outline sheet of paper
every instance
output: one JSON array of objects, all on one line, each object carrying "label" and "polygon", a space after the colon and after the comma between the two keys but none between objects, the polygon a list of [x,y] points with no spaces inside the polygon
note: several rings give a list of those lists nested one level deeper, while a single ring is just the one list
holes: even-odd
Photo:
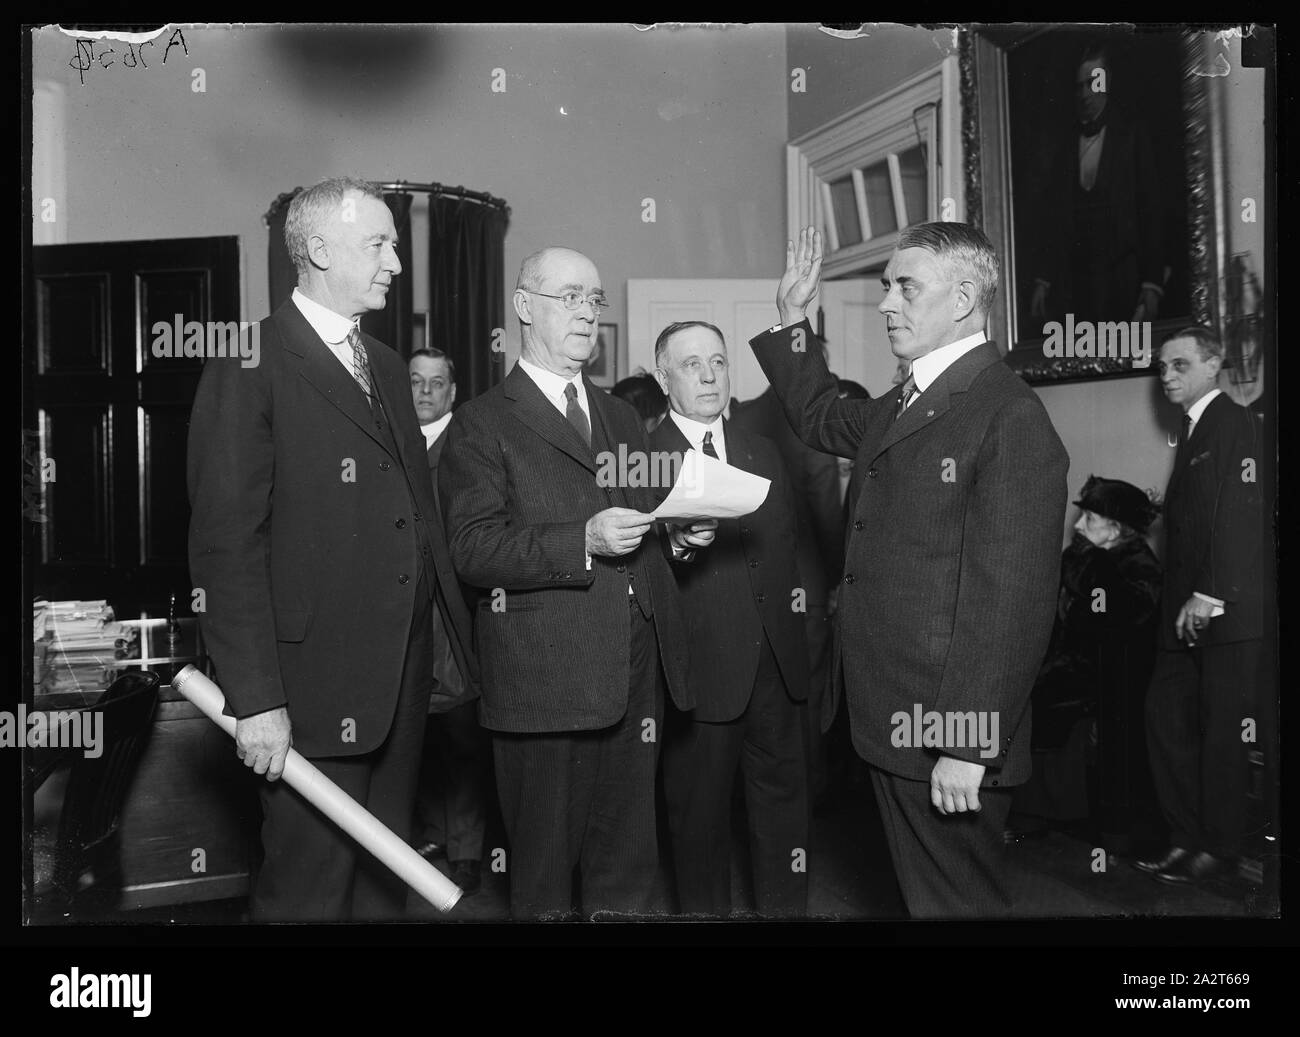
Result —
[{"label": "sheet of paper", "polygon": [[761,506],[770,488],[771,480],[743,471],[693,449],[684,454],[681,470],[669,495],[653,513],[657,519],[678,521],[711,518],[735,518],[750,514]]}]

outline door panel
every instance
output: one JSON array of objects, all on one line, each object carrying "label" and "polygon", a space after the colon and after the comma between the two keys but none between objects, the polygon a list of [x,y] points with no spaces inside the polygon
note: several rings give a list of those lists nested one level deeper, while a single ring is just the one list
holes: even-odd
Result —
[{"label": "door panel", "polygon": [[35,576],[35,592],[49,598],[108,599],[120,617],[163,613],[171,593],[189,601],[186,542],[189,519],[185,467],[188,416],[203,363],[201,357],[152,356],[153,325],[239,321],[238,240],[220,237],[33,247],[37,324],[34,393],[41,454],[54,462],[54,479],[41,485],[41,558]]}]

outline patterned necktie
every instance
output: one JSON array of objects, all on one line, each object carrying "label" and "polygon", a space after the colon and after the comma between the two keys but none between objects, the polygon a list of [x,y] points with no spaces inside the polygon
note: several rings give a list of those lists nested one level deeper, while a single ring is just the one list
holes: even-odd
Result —
[{"label": "patterned necktie", "polygon": [[572,382],[568,382],[565,387],[564,394],[566,398],[566,416],[571,425],[575,428],[589,448],[591,444],[591,429],[589,420],[578,402],[576,385]]},{"label": "patterned necktie", "polygon": [[702,452],[706,455],[716,459],[720,459],[716,449],[713,444],[712,434],[711,430],[705,433],[703,441]]},{"label": "patterned necktie", "polygon": [[897,421],[902,415],[911,401],[912,397],[916,391],[916,384],[913,375],[909,374],[907,379],[900,388],[900,393],[894,420]]},{"label": "patterned necktie", "polygon": [[352,349],[353,367],[353,376],[373,408],[374,402],[370,371],[367,357],[358,327],[354,324],[348,333],[347,340]]}]

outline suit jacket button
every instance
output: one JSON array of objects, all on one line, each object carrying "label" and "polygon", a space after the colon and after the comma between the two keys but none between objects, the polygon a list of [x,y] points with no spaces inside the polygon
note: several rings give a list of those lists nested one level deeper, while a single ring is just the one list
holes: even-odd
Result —
[{"label": "suit jacket button", "polygon": [[755,598],[756,602],[762,604],[765,600],[765,595],[762,593],[758,593]]},{"label": "suit jacket button", "polygon": [[855,577],[853,573],[849,573],[844,576],[844,583],[850,585],[855,584]]},{"label": "suit jacket button", "polygon": [[391,466],[390,462],[384,461],[379,462],[379,467],[381,471],[386,471],[390,470]]},{"label": "suit jacket button", "polygon": [[626,573],[626,565],[621,564],[616,567],[616,571],[619,573]]},{"label": "suit jacket button", "polygon": [[876,478],[878,475],[878,470],[873,467],[868,469],[866,473],[868,477],[872,478]]},{"label": "suit jacket button", "polygon": [[399,584],[406,585],[409,581],[409,576],[406,574],[400,574],[398,579]]},{"label": "suit jacket button", "polygon": [[749,562],[749,568],[757,568],[760,562],[756,559],[751,559]]},{"label": "suit jacket button", "polygon": [[405,528],[406,522],[404,518],[398,518],[395,522],[395,528],[400,529]]},{"label": "suit jacket button", "polygon": [[994,779],[991,781],[991,785],[995,787],[999,785],[998,779]]},{"label": "suit jacket button", "polygon": [[750,534],[750,528],[746,526],[742,526],[741,532],[744,534]]},{"label": "suit jacket button", "polygon": [[861,531],[864,527],[864,523],[860,520],[855,520],[854,522],[853,529]]}]

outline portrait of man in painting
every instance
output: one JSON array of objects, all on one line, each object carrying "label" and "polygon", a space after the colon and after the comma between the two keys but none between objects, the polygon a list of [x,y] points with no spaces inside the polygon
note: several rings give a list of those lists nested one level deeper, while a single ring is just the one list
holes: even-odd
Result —
[{"label": "portrait of man in painting", "polygon": [[1170,321],[1189,313],[1185,148],[1181,59],[1178,33],[1046,29],[1024,40],[1008,54],[1007,71],[1015,236],[1018,345],[1042,337],[1044,324],[1054,321]]}]

